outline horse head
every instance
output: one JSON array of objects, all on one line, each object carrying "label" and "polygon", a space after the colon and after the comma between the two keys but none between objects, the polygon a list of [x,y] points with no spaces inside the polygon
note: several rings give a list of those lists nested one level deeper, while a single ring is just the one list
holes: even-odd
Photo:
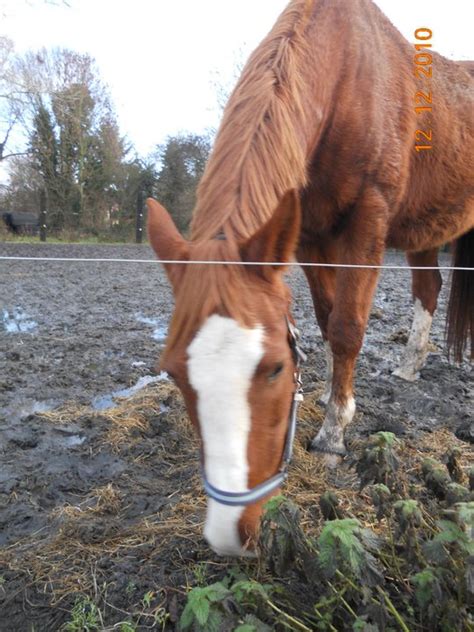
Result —
[{"label": "horse head", "polygon": [[[217,238],[201,242],[189,241],[182,237],[166,210],[154,200],[148,200],[148,231],[151,245],[163,263],[174,292],[175,307],[160,368],[168,372],[182,392],[190,418],[201,439],[202,472],[208,501],[204,534],[213,549],[221,555],[251,555],[264,503],[279,487],[285,476],[282,464],[288,457],[294,428],[298,348],[290,315],[290,293],[283,280],[284,264],[292,258],[297,244],[300,225],[300,211],[297,193],[291,190],[284,196],[270,219],[251,237],[243,241]],[[271,265],[251,265],[253,261]]]}]

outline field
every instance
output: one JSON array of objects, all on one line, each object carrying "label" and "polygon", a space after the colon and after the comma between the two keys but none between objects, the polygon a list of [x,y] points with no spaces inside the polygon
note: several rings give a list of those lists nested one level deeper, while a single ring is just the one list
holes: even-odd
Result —
[{"label": "field", "polygon": [[[154,368],[164,343],[173,299],[163,271],[157,264],[0,261],[0,631],[113,630],[176,629],[190,589],[228,578],[230,572],[263,582],[268,571],[261,562],[237,562],[214,557],[201,536],[206,503],[199,482],[198,447],[176,388]],[[473,399],[472,367],[466,362],[460,366],[450,365],[443,354],[444,310],[447,293],[447,274],[434,323],[430,355],[418,381],[412,384],[391,377],[410,329],[411,311],[410,273],[403,271],[383,271],[356,375],[357,413],[347,438],[349,446],[356,452],[367,438],[378,431],[390,431],[403,442],[404,467],[417,472],[422,458],[429,456],[442,460],[449,448],[458,447],[463,475],[473,461],[472,447],[453,433],[472,419]],[[326,474],[304,448],[322,420],[323,410],[315,403],[323,388],[324,364],[322,340],[314,318],[310,296],[301,271],[295,271],[288,277],[294,298],[294,312],[309,359],[303,369],[305,397],[287,496],[301,507],[301,526],[306,533],[317,535],[321,520],[318,496],[331,488],[341,495],[345,514],[377,528],[375,517],[367,518],[367,495],[359,492],[357,472],[346,463],[338,473]],[[152,252],[146,246],[42,245],[8,243],[0,245],[1,255],[92,258],[153,259]],[[303,629],[290,606],[285,615],[276,613],[271,629]],[[402,255],[389,253],[386,263],[403,263]],[[276,598],[271,604],[281,611],[281,603]]]}]

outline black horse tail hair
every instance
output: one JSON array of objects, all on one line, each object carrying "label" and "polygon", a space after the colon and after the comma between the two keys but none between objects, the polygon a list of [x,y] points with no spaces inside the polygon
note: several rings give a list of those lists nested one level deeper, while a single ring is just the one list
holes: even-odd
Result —
[{"label": "black horse tail hair", "polygon": [[446,339],[448,354],[448,358],[453,357],[456,362],[461,362],[469,339],[470,343],[471,360],[474,356],[474,270],[474,229],[459,238],[455,243],[453,261],[454,267],[472,268],[469,270],[454,270],[452,274],[451,287],[447,313],[446,332]]}]

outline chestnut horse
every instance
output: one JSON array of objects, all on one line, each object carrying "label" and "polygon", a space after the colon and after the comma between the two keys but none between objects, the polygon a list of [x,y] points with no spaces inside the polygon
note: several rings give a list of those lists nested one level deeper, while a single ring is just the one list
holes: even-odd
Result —
[{"label": "chestnut horse", "polygon": [[[467,69],[433,52],[433,112],[418,116],[414,110],[414,94],[426,87],[414,73],[414,49],[370,0],[292,0],[262,43],[251,56],[228,103],[205,173],[200,183],[189,241],[181,236],[164,207],[149,199],[148,227],[151,244],[164,265],[174,291],[175,306],[162,364],[182,391],[190,417],[202,440],[202,469],[208,500],[205,535],[216,553],[250,555],[264,500],[280,486],[292,441],[300,355],[290,313],[290,293],[283,279],[284,264],[297,257],[307,277],[332,369],[325,420],[311,446],[332,466],[345,454],[344,429],[354,416],[353,375],[378,277],[377,269],[307,267],[304,263],[381,265],[386,246],[408,251],[410,263],[425,263],[442,243],[458,239],[456,262],[462,265],[472,253],[474,218],[474,124],[473,109],[474,83]],[[474,288],[472,273],[455,276],[450,311],[455,317],[448,336],[458,358],[473,327]],[[432,151],[414,151],[415,130],[428,125],[434,137]],[[426,329],[422,306],[417,315]],[[205,264],[214,260],[228,265]]]}]

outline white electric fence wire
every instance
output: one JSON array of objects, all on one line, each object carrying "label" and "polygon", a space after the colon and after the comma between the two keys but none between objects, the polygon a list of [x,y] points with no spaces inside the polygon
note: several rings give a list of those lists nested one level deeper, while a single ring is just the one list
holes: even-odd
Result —
[{"label": "white electric fence wire", "polygon": [[311,267],[334,268],[370,269],[389,270],[423,270],[474,271],[474,268],[468,267],[436,266],[379,265],[359,264],[324,263],[314,262],[300,262],[294,261],[285,263],[277,262],[244,262],[234,261],[178,260],[138,259],[98,258],[49,257],[29,257],[7,256],[0,256],[0,260],[9,261],[26,261],[59,262],[116,263],[165,264],[194,265],[221,265],[256,266]]}]

